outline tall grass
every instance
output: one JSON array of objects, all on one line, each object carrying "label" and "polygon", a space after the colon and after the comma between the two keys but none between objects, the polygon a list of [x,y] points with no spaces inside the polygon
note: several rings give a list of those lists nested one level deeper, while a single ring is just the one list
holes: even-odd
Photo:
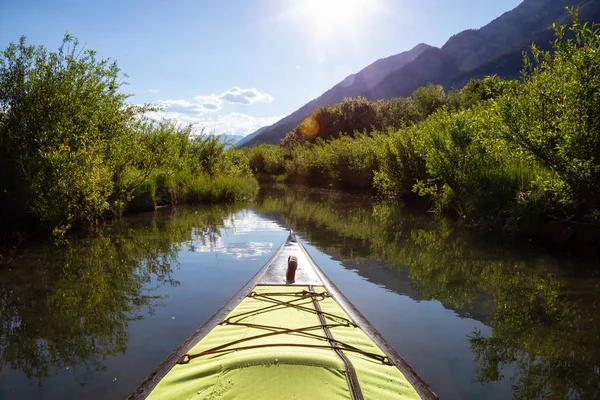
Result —
[{"label": "tall grass", "polygon": [[159,206],[174,205],[185,203],[212,203],[231,202],[253,198],[258,189],[258,183],[253,177],[221,174],[216,174],[212,176],[205,174],[196,175],[186,171],[182,171],[172,174],[165,171],[158,171],[137,187],[132,200],[129,204],[129,211],[143,211],[153,209]]}]

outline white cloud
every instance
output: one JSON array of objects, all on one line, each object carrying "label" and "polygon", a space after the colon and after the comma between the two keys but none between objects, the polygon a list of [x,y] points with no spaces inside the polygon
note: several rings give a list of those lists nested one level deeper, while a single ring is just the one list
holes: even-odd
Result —
[{"label": "white cloud", "polygon": [[149,88],[148,91],[152,93],[157,93],[161,90],[158,89],[155,89]]},{"label": "white cloud", "polygon": [[244,104],[248,105],[256,103],[273,101],[273,97],[266,93],[262,93],[256,89],[243,89],[239,87],[234,87],[218,95],[214,94],[196,96],[191,100],[185,100],[171,99],[158,101],[158,105],[163,107],[161,111],[150,113],[149,116],[155,119],[167,119],[176,120],[185,124],[194,124],[195,132],[214,132],[218,134],[226,134],[247,135],[264,126],[271,125],[281,119],[281,116],[267,117],[256,117],[248,114],[236,112],[218,114],[214,113],[221,110],[227,104]]},{"label": "white cloud", "polygon": [[[203,130],[206,132],[214,132],[218,134],[225,134],[246,135],[252,133],[262,127],[271,125],[280,120],[284,116],[262,117],[258,117],[247,114],[234,112],[225,114],[208,114],[201,112],[191,112],[191,107],[173,106],[161,111],[149,113],[149,116],[155,119],[165,119],[176,120],[184,124],[194,124],[194,131],[199,133]],[[174,109],[181,111],[173,111]]]},{"label": "white cloud", "polygon": [[166,100],[164,101],[159,101],[159,104],[171,112],[180,113],[199,112],[198,105],[189,102],[185,100]]},{"label": "white cloud", "polygon": [[214,95],[209,95],[205,96],[195,96],[194,99],[195,103],[198,107],[199,110],[204,111],[217,111],[221,109],[222,100],[218,96]]},{"label": "white cloud", "polygon": [[220,110],[220,102],[209,96],[196,96],[193,102],[185,100],[162,100],[158,101],[158,104],[163,107],[164,110],[171,113],[192,114],[197,114],[209,111],[216,111]]},{"label": "white cloud", "polygon": [[262,102],[269,102],[273,101],[273,97],[266,93],[262,93],[255,89],[242,89],[238,87],[234,87],[221,94],[219,97],[231,103],[252,104]]},{"label": "white cloud", "polygon": [[273,97],[266,93],[262,93],[256,89],[252,88],[248,89],[243,89],[239,87],[232,87],[231,89],[218,95],[214,94],[206,95],[199,95],[194,97],[193,101],[168,99],[159,101],[158,104],[162,106],[166,111],[171,112],[194,114],[221,110],[223,103],[226,102],[232,104],[244,104],[248,105],[256,103],[267,102],[273,101]]}]

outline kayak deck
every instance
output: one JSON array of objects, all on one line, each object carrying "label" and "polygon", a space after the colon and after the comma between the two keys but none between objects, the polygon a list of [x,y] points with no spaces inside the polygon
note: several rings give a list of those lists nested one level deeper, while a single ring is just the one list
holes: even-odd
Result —
[{"label": "kayak deck", "polygon": [[[283,399],[415,399],[436,397],[390,347],[381,345],[381,337],[347,301],[317,267],[303,247],[291,236],[256,276],[226,306],[165,362],[133,396],[154,399]],[[295,282],[286,282],[287,259],[291,255],[297,257],[298,263]]]},{"label": "kayak deck", "polygon": [[[298,242],[292,239],[286,241],[264,268],[264,272],[259,280],[259,284],[267,285],[271,284],[304,285],[323,285],[323,281],[306,253],[302,251]],[[286,282],[287,261],[289,256],[295,256],[298,261],[298,267],[295,276],[295,281],[291,283]]]}]

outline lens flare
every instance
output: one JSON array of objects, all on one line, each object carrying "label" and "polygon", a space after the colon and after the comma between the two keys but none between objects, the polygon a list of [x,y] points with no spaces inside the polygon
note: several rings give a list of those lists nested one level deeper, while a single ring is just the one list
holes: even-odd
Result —
[{"label": "lens flare", "polygon": [[314,118],[313,117],[309,117],[302,122],[300,126],[300,130],[305,139],[311,139],[315,137],[318,133],[320,128],[319,125],[318,121]]}]

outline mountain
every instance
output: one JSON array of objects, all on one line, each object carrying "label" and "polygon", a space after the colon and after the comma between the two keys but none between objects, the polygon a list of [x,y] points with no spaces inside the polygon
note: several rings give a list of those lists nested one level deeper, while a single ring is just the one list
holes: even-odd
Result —
[{"label": "mountain", "polygon": [[583,3],[585,1],[577,0],[566,1],[562,0],[525,0],[514,9],[505,13],[480,29],[464,31],[451,37],[442,47],[442,51],[452,56],[456,61],[458,69],[462,72],[470,71],[479,66],[483,62],[499,55],[525,40],[531,41],[535,34],[550,27],[552,23],[566,15],[565,6],[569,4]]},{"label": "mountain", "polygon": [[437,83],[446,81],[457,75],[459,70],[455,60],[449,55],[440,49],[432,47],[422,53],[412,62],[386,76],[380,83],[363,93],[369,100],[382,99],[389,99],[395,97],[403,97],[410,96],[414,90],[431,82]]},{"label": "mountain", "polygon": [[[551,49],[555,36],[554,30],[550,27],[534,34],[532,39],[523,41],[507,51],[482,63],[475,68],[467,72],[462,73],[452,79],[446,86],[450,88],[461,88],[471,79],[481,79],[487,76],[495,74],[507,79],[518,79],[523,65],[523,52],[530,50],[531,43],[536,43],[539,49],[546,50]],[[600,3],[596,0],[588,0],[579,2],[581,17],[583,21],[600,21]],[[558,24],[565,24],[569,23],[569,19],[568,15],[564,15],[555,21]]]},{"label": "mountain", "polygon": [[226,144],[226,147],[234,147],[238,142],[244,138],[245,137],[241,135],[225,134],[219,134],[214,136],[218,137],[220,142]]},{"label": "mountain", "polygon": [[244,137],[236,143],[235,147],[240,147],[245,143],[251,140],[255,137],[259,135],[267,129],[271,127],[270,126],[266,126],[259,129],[253,133],[248,135]]},{"label": "mountain", "polygon": [[353,97],[359,95],[380,82],[391,72],[411,62],[423,52],[433,47],[423,44],[419,44],[410,50],[393,56],[378,60],[363,69],[358,73],[350,75],[319,97],[306,104],[298,110],[269,127],[263,128],[249,136],[243,143],[239,143],[237,147],[240,147],[262,143],[273,143],[278,144],[280,139],[282,138],[321,105],[332,105],[338,103],[345,97]]},{"label": "mountain", "polygon": [[[364,94],[370,99],[386,99],[402,96],[410,96],[415,89],[430,82],[441,84],[447,87],[459,76],[463,76],[467,82],[473,75],[473,71],[489,60],[498,56],[515,47],[521,52],[522,48],[530,46],[538,32],[547,30],[552,23],[565,15],[565,3],[560,0],[525,0],[514,9],[505,13],[480,29],[465,30],[453,36],[439,49],[432,49],[398,70],[391,73],[376,86]],[[522,66],[522,60],[517,65],[513,65],[499,75],[506,77],[516,71],[517,76]]]},{"label": "mountain", "polygon": [[565,10],[565,6],[579,6],[582,20],[600,22],[600,0],[524,0],[516,8],[503,14],[486,25],[478,29],[468,29],[453,36],[439,49],[422,43],[409,51],[377,61],[354,75],[348,77],[318,98],[271,126],[252,136],[244,145],[248,146],[261,143],[271,143],[275,144],[320,105],[337,103],[344,97],[363,95],[370,100],[385,99],[410,96],[415,89],[430,82],[443,85],[447,89],[460,88],[472,78],[482,78],[488,75],[496,74],[505,79],[518,78],[522,67],[522,52],[528,50],[533,42],[544,48],[549,48],[554,36],[551,26],[553,22],[560,23],[568,23],[569,19]]}]

